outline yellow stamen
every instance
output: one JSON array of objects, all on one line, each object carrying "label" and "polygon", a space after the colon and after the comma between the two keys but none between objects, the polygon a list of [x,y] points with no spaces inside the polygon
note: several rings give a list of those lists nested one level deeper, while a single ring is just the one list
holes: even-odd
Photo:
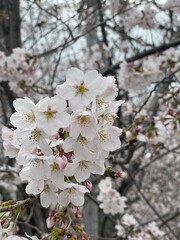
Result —
[{"label": "yellow stamen", "polygon": [[48,106],[48,108],[46,112],[45,113],[47,120],[48,120],[54,117],[54,115],[56,112],[52,110],[50,106]]},{"label": "yellow stamen", "polygon": [[76,86],[76,94],[81,94],[82,95],[88,90],[84,85],[84,83],[82,83],[78,86]]},{"label": "yellow stamen", "polygon": [[88,162],[84,160],[83,160],[79,162],[79,167],[82,169],[87,169],[88,167]]},{"label": "yellow stamen", "polygon": [[100,141],[103,142],[107,141],[108,137],[108,136],[105,132],[104,130],[99,130],[98,133]]}]

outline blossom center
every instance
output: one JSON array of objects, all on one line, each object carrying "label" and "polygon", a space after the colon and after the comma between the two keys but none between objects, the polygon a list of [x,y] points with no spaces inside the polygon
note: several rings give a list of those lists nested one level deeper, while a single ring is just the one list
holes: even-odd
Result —
[{"label": "blossom center", "polygon": [[107,133],[103,130],[99,130],[98,132],[99,138],[101,142],[105,142],[108,138],[108,137]]},{"label": "blossom center", "polygon": [[52,110],[50,106],[48,106],[48,108],[46,112],[45,113],[47,120],[48,120],[54,117],[54,116],[56,112]]},{"label": "blossom center", "polygon": [[59,167],[57,163],[53,163],[52,165],[51,163],[51,170],[54,171],[59,169]]},{"label": "blossom center", "polygon": [[88,162],[84,160],[83,160],[79,162],[79,167],[82,169],[87,169],[88,167]]},{"label": "blossom center", "polygon": [[72,188],[68,188],[67,190],[68,194],[72,194],[75,190]]},{"label": "blossom center", "polygon": [[24,120],[28,122],[33,122],[35,119],[34,113],[31,111],[31,112],[24,115]]},{"label": "blossom center", "polygon": [[35,130],[33,130],[30,135],[30,140],[37,142],[38,140],[41,136],[41,131]]},{"label": "blossom center", "polygon": [[49,193],[50,189],[48,185],[46,184],[44,187],[43,192],[48,193]]},{"label": "blossom center", "polygon": [[42,164],[42,160],[38,159],[33,159],[31,162],[31,163],[34,167],[38,167]]},{"label": "blossom center", "polygon": [[87,141],[87,139],[80,134],[78,137],[78,141],[81,145],[85,145]]},{"label": "blossom center", "polygon": [[82,95],[88,90],[84,85],[84,83],[82,83],[78,86],[76,86],[76,94],[81,94]]},{"label": "blossom center", "polygon": [[82,116],[79,117],[78,120],[81,126],[88,126],[90,121],[89,117],[87,116],[82,115]]},{"label": "blossom center", "polygon": [[103,98],[99,97],[96,98],[96,103],[97,105],[101,105],[105,103]]}]

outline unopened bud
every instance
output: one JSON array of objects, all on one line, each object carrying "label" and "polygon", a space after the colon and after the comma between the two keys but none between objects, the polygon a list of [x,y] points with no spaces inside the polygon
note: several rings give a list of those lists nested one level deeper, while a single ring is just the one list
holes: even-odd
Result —
[{"label": "unopened bud", "polygon": [[82,217],[82,212],[81,214],[80,212],[76,214],[76,219],[81,219]]},{"label": "unopened bud", "polygon": [[56,163],[58,164],[59,168],[60,169],[64,169],[66,166],[68,162],[67,158],[63,155],[62,157],[58,156],[56,158]]},{"label": "unopened bud", "polygon": [[48,228],[52,228],[54,226],[55,222],[54,223],[54,218],[48,217],[46,220],[47,229]]},{"label": "unopened bud", "polygon": [[90,180],[86,180],[85,183],[86,188],[90,191],[92,190],[92,182]]},{"label": "unopened bud", "polygon": [[115,172],[114,175],[115,178],[126,178],[127,176],[127,174],[123,171],[117,171],[119,172]]},{"label": "unopened bud", "polygon": [[80,234],[80,240],[89,240],[90,238],[90,236],[86,233],[84,232]]},{"label": "unopened bud", "polygon": [[142,128],[141,125],[137,125],[136,128],[136,133],[137,133],[141,132]]},{"label": "unopened bud", "polygon": [[49,217],[53,217],[55,213],[55,211],[54,210],[50,211],[49,216]]},{"label": "unopened bud", "polygon": [[78,209],[78,208],[79,207],[72,205],[70,209],[72,213],[75,213],[73,214],[77,213]]}]

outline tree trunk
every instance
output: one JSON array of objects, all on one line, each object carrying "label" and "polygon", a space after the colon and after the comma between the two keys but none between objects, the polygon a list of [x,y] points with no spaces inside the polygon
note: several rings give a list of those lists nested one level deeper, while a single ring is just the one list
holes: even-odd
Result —
[{"label": "tree trunk", "polygon": [[21,27],[20,24],[21,20],[20,19],[20,15],[19,6],[20,8],[19,0],[1,0],[0,3],[0,11],[3,16],[0,23],[0,51],[5,51],[7,55],[11,53],[13,48],[16,48],[21,46],[20,27]]},{"label": "tree trunk", "polygon": [[[0,17],[1,15],[0,22],[0,51],[4,51],[6,55],[10,55],[12,51],[13,48],[21,47],[20,27],[20,13],[19,6],[20,8],[19,0],[1,0],[0,3]],[[2,103],[2,106],[6,106],[7,112],[6,110],[6,114],[9,113],[8,115],[3,118],[7,120],[10,113],[11,115],[14,110],[13,106],[13,102],[15,98],[15,94],[11,91],[9,87],[8,82],[7,83],[5,78],[4,81],[0,82],[1,97],[0,99]],[[6,123],[8,122],[3,122]]]}]

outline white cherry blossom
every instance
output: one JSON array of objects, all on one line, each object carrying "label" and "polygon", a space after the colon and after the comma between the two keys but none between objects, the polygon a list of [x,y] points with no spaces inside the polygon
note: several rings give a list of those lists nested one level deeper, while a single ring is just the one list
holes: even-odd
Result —
[{"label": "white cherry blossom", "polygon": [[66,111],[65,113],[66,107],[66,102],[56,96],[55,96],[51,98],[47,97],[41,100],[37,103],[37,106],[38,110],[36,115],[39,129],[40,128],[44,130],[43,131],[50,135],[52,135],[56,134],[59,129],[62,128],[68,127],[69,123],[69,115]]},{"label": "white cherry blossom", "polygon": [[37,156],[32,154],[27,157],[25,163],[24,162],[25,167],[21,170],[20,174],[21,174],[25,171],[26,172],[28,172],[28,176],[32,179],[37,180],[46,180],[50,178],[51,176],[51,168],[49,162],[50,164],[53,160],[51,157],[47,158],[49,157],[41,156]]},{"label": "white cherry blossom", "polygon": [[104,196],[102,203],[100,203],[100,208],[102,208],[105,214],[112,213],[110,214],[114,215],[118,213],[123,213],[126,206],[125,202],[127,201],[127,198],[122,196],[114,189],[110,189],[105,193],[103,194]]},{"label": "white cherry blossom", "polygon": [[131,225],[136,226],[138,225],[138,224],[137,220],[133,217],[134,216],[126,213],[127,214],[123,215],[122,220],[122,224],[126,226],[133,226]]},{"label": "white cherry blossom", "polygon": [[62,206],[67,206],[70,202],[76,206],[82,206],[84,203],[84,195],[87,191],[88,192],[90,191],[84,186],[72,183],[69,183],[63,191],[59,194],[58,199],[58,203]]},{"label": "white cherry blossom", "polygon": [[36,119],[35,116],[36,108],[35,104],[28,98],[26,97],[23,99],[19,98],[14,101],[13,103],[14,109],[15,107],[16,112],[12,114],[11,119],[10,117],[11,124],[17,127],[24,129],[35,129],[37,125]]},{"label": "white cherry blossom", "polygon": [[99,184],[98,183],[99,190],[100,188],[100,193],[103,192],[105,192],[112,188],[112,182],[110,177],[106,177],[105,179],[101,180]]},{"label": "white cherry blossom", "polygon": [[119,224],[117,224],[116,226],[115,224],[116,231],[117,229],[117,234],[118,236],[122,236],[125,232],[125,231],[124,227]]},{"label": "white cherry blossom", "polygon": [[106,178],[108,179],[102,180],[100,181],[99,186],[100,190],[100,194],[98,195],[97,200],[100,201],[100,208],[102,208],[105,214],[112,213],[110,214],[114,215],[118,213],[123,213],[126,206],[127,197],[121,196],[119,192],[113,188],[112,187],[112,183],[110,178]]},{"label": "white cherry blossom", "polygon": [[[44,180],[33,180],[31,179],[26,187],[25,191],[26,191],[27,194],[31,194],[35,195],[39,194],[43,191],[45,183],[44,184]],[[21,175],[20,175],[21,177],[23,176]]]},{"label": "white cherry blossom", "polygon": [[82,153],[81,153],[78,158],[74,159],[72,163],[68,163],[65,169],[64,168],[64,173],[66,176],[70,176],[74,175],[76,179],[78,182],[82,182],[89,178],[91,173],[100,175],[104,173],[105,169],[103,160],[94,161],[95,158],[93,154],[88,154],[87,151]]},{"label": "white cherry blossom", "polygon": [[8,127],[3,127],[2,130],[2,139],[4,140],[3,145],[5,151],[5,155],[11,158],[17,157],[18,154],[20,150],[20,147],[16,144],[13,143],[14,135],[14,130],[12,129],[6,128]]},{"label": "white cherry blossom", "polygon": [[53,185],[61,189],[64,189],[65,184],[64,177],[64,172],[61,168],[60,170],[60,166],[56,160],[55,161],[55,162],[50,165],[51,167],[51,178],[52,184],[55,184]]},{"label": "white cherry blossom", "polygon": [[75,156],[83,152],[89,150],[87,149],[91,150],[93,146],[93,145],[90,139],[85,137],[80,134],[76,139],[72,138],[73,137],[68,137],[64,140],[63,145],[64,150],[65,152],[69,152],[73,151]]},{"label": "white cherry blossom", "polygon": [[[14,136],[13,143],[20,146],[22,149],[31,151],[36,148],[40,148],[40,149],[44,155],[50,156],[52,153],[52,151],[48,143],[51,141],[47,139],[49,138],[52,139],[52,137],[48,136],[44,131],[39,128],[37,128],[33,130],[27,130],[21,131],[18,129],[16,130]],[[26,142],[25,140],[26,138]]]},{"label": "white cherry blossom", "polygon": [[40,195],[40,201],[42,206],[46,208],[50,206],[52,203],[55,206],[57,203],[57,193],[56,195],[57,189],[53,184],[46,182],[44,186],[44,188],[41,194]]},{"label": "white cherry blossom", "polygon": [[95,136],[96,128],[96,120],[93,115],[92,115],[90,111],[76,111],[72,113],[70,121],[70,137],[75,138],[77,138],[80,134],[84,137],[88,138],[92,138]]},{"label": "white cherry blossom", "polygon": [[108,125],[102,126],[100,126],[97,131],[97,134],[94,140],[94,146],[96,150],[101,149],[107,151],[113,151],[119,148],[120,148],[121,144],[119,137],[122,133],[122,130],[117,127],[113,126],[106,124]]},{"label": "white cherry blossom", "polygon": [[67,71],[66,76],[66,81],[64,84],[60,85],[57,86],[57,94],[62,98],[66,100],[69,100],[69,105],[72,110],[85,109],[85,107],[89,105],[92,101],[98,92],[98,89],[102,89],[100,88],[103,87],[104,79],[104,77],[95,70],[91,70],[86,72],[85,74],[80,70],[76,68],[72,68]]}]

